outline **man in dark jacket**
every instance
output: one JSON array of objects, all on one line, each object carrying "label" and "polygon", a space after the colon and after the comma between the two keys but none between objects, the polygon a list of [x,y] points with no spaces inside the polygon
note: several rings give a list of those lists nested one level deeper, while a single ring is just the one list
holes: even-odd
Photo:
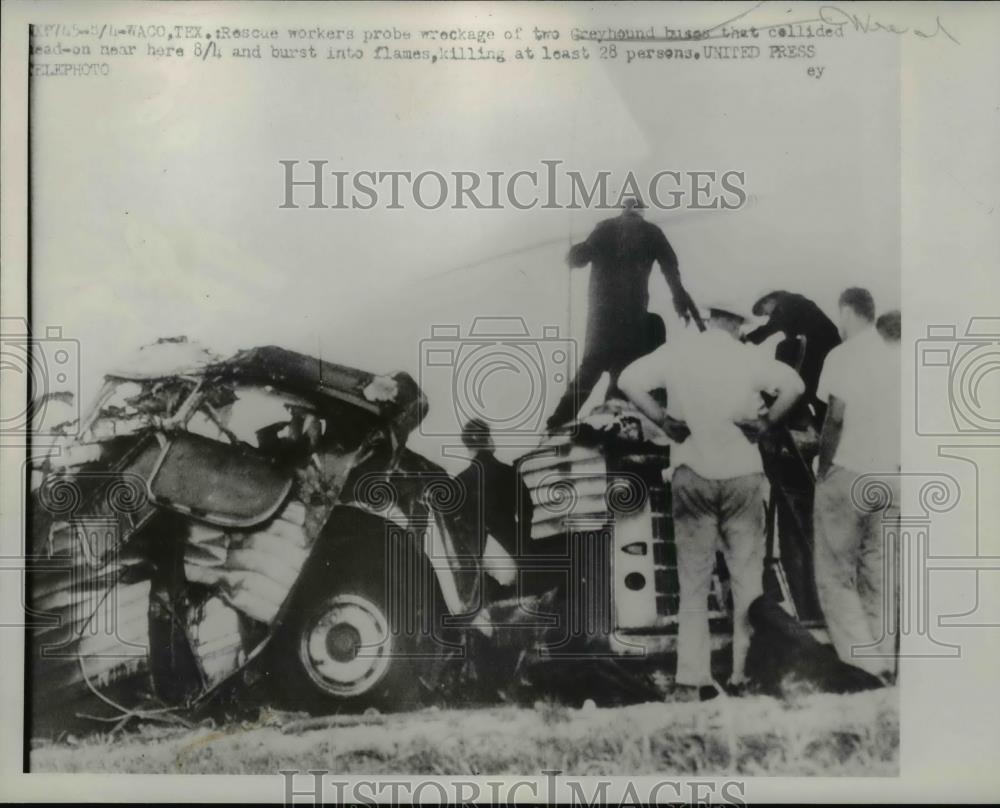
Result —
[{"label": "man in dark jacket", "polygon": [[[805,337],[805,351],[798,369],[806,387],[804,399],[809,404],[818,405],[816,397],[817,386],[825,357],[833,348],[841,343],[837,327],[813,301],[800,294],[779,290],[765,295],[754,304],[753,311],[754,316],[768,316],[768,322],[748,334],[745,339],[754,344],[760,344],[776,333],[783,332],[786,338],[777,346],[776,356],[778,360],[794,366],[799,358],[800,349],[798,337]],[[822,421],[822,411],[816,414]]]},{"label": "man in dark jacket", "polygon": [[[514,467],[499,460],[495,454],[495,447],[488,424],[479,419],[473,419],[463,427],[462,440],[472,455],[469,466],[457,475],[465,491],[469,517],[473,520],[483,553],[483,566],[488,575],[485,588],[487,601],[511,597],[516,593],[515,566],[518,555],[523,552],[523,542],[529,538],[533,509],[529,491]],[[490,536],[501,549],[491,545]]]},{"label": "man in dark jacket", "polygon": [[605,371],[612,377],[607,396],[618,395],[617,379],[621,371],[633,361],[651,350],[650,321],[647,315],[649,298],[648,284],[653,262],[658,263],[672,293],[675,310],[685,320],[692,318],[704,329],[696,307],[681,282],[677,257],[662,230],[643,218],[641,201],[633,197],[625,199],[623,212],[619,216],[599,222],[586,240],[573,246],[566,259],[571,269],[591,265],[585,347],[578,372],[547,422],[548,429],[552,431],[572,420]]},{"label": "man in dark jacket", "polygon": [[[785,444],[763,441],[761,448],[765,471],[771,483],[773,516],[776,520],[781,562],[800,618],[810,620],[820,618],[820,611],[814,577],[813,483],[809,469],[815,448],[809,444],[794,451],[787,450],[795,443],[790,433],[785,433]],[[788,418],[788,425],[800,435],[816,434],[826,411],[826,405],[816,397],[817,387],[826,356],[840,343],[839,329],[813,301],[799,294],[779,290],[767,294],[754,304],[753,315],[769,317],[767,323],[748,334],[744,341],[759,345],[776,333],[784,332],[785,337],[776,347],[775,358],[797,369],[805,385],[805,393]],[[805,337],[803,354],[799,337]]]}]

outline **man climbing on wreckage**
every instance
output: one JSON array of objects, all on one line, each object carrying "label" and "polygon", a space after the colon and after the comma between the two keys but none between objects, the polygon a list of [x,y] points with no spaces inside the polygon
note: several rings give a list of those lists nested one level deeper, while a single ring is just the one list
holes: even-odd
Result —
[{"label": "man climbing on wreckage", "polygon": [[842,342],[837,327],[814,301],[800,294],[776,289],[758,299],[752,308],[754,316],[767,316],[767,322],[746,335],[743,340],[754,345],[774,344],[773,356],[795,368],[805,383],[805,393],[785,420],[790,430],[761,442],[765,471],[772,484],[772,508],[777,524],[777,536],[782,564],[799,618],[814,622],[822,618],[815,586],[813,510],[814,480],[810,471],[819,443],[819,432],[827,405],[815,395],[826,356]]},{"label": "man climbing on wreckage", "polygon": [[812,419],[817,426],[822,423],[826,404],[815,396],[825,358],[841,341],[837,327],[815,302],[800,294],[777,289],[756,300],[752,311],[755,316],[767,316],[767,322],[744,336],[746,342],[759,345],[778,334],[784,335],[775,348],[775,357],[797,369],[806,386],[805,394],[795,410],[803,410],[810,406],[816,411]]},{"label": "man climbing on wreckage", "polygon": [[572,246],[567,256],[567,264],[573,269],[591,265],[588,295],[588,311],[585,347],[578,372],[547,421],[547,429],[551,433],[570,422],[605,372],[610,374],[610,382],[607,397],[617,395],[617,377],[625,367],[650,350],[650,321],[647,310],[649,299],[648,285],[653,262],[658,263],[672,294],[675,310],[684,321],[694,319],[700,328],[704,327],[696,307],[681,281],[677,257],[661,228],[643,218],[644,205],[638,197],[627,197],[619,216],[599,222],[586,240]]}]

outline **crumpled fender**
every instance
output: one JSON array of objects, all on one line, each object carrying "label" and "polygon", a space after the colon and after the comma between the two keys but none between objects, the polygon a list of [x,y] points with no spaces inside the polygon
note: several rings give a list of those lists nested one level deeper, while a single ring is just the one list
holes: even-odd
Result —
[{"label": "crumpled fender", "polygon": [[392,468],[360,467],[342,494],[341,504],[357,508],[394,523],[405,529],[424,534],[422,550],[432,567],[449,611],[452,615],[471,614],[478,610],[480,601],[481,563],[474,523],[467,518],[462,485],[442,468],[409,449],[403,448]]},{"label": "crumpled fender", "polygon": [[[424,538],[421,549],[433,570],[449,613],[455,615],[466,614],[473,610],[467,597],[463,597],[463,589],[460,585],[451,561],[455,554],[453,545],[446,533],[435,522],[428,522],[418,526],[424,528],[423,534]],[[359,500],[349,500],[342,505],[360,510],[393,523],[406,530],[418,528],[399,506],[379,507],[375,503]]]}]

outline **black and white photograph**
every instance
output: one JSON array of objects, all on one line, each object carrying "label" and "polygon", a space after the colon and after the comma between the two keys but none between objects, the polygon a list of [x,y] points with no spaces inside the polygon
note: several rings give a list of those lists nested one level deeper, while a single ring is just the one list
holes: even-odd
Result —
[{"label": "black and white photograph", "polygon": [[[996,188],[1000,173],[1000,15],[995,5],[956,3],[52,3],[4,3],[2,556],[4,760],[5,799],[189,800],[300,803],[380,802],[749,803],[753,801],[987,800],[997,793],[997,641],[1000,636],[1000,288]],[[154,775],[142,795],[118,775]]]}]

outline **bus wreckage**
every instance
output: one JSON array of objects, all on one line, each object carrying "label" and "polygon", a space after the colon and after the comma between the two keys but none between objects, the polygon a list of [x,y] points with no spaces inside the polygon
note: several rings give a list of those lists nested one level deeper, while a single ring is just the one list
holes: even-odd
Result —
[{"label": "bus wreckage", "polygon": [[433,687],[440,661],[461,652],[466,633],[487,631],[479,604],[479,556],[453,477],[404,445],[426,410],[426,398],[409,375],[377,376],[274,347],[252,348],[222,362],[183,340],[165,340],[141,350],[140,370],[111,373],[91,410],[32,474],[29,676],[33,724],[39,728],[103,709],[102,718],[141,704],[193,708],[253,663],[283,702],[320,711],[403,705],[419,687]]},{"label": "bus wreckage", "polygon": [[[262,685],[274,704],[321,713],[406,707],[440,694],[519,697],[518,688],[610,704],[664,698],[645,660],[674,651],[679,591],[670,507],[669,446],[661,430],[624,402],[609,401],[517,462],[532,515],[519,536],[516,597],[490,604],[485,598],[481,497],[405,444],[428,410],[425,396],[408,373],[380,376],[275,347],[251,348],[223,361],[181,338],[142,348],[135,368],[109,374],[93,405],[52,450],[33,465],[28,528],[28,701],[33,732],[59,731],[83,718],[111,721],[198,709],[233,687]],[[750,611],[755,630],[750,663],[763,692],[778,692],[791,676],[839,692],[877,686],[796,622],[796,605],[774,548],[778,486],[772,479],[765,595]],[[730,639],[725,567],[720,560],[709,605],[718,650]]]}]

